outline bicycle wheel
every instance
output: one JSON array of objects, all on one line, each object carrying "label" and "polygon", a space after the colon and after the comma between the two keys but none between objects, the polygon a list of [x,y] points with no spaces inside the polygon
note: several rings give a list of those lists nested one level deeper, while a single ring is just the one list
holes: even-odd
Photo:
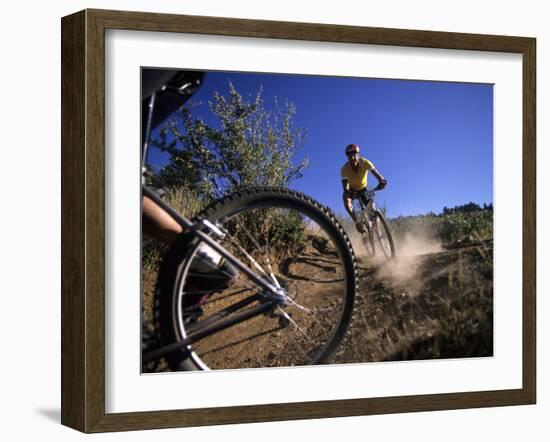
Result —
[{"label": "bicycle wheel", "polygon": [[373,228],[376,238],[385,257],[388,259],[395,257],[395,248],[393,238],[392,236],[386,220],[382,213],[377,210],[374,213]]},{"label": "bicycle wheel", "polygon": [[362,242],[365,249],[367,257],[370,258],[374,257],[376,252],[375,247],[374,235],[372,230],[369,226],[369,222],[365,219],[362,223],[363,227],[363,231],[361,234]]},{"label": "bicycle wheel", "polygon": [[[307,365],[327,362],[342,339],[351,320],[357,283],[355,260],[349,240],[331,212],[303,194],[285,189],[267,188],[254,188],[231,195],[210,205],[196,218],[208,220],[226,232],[226,238],[218,241],[245,265],[272,284],[280,286],[286,295],[285,301],[265,312],[204,337],[185,349],[170,354],[167,359],[171,370],[222,369]],[[197,282],[193,280],[193,270],[200,241],[196,238],[190,240],[188,235],[182,235],[169,252],[160,275],[156,317],[163,344],[168,344],[199,333],[220,318],[226,321],[272,300],[266,290],[253,281],[245,272],[240,272],[229,287],[218,290],[214,293],[199,292],[202,301],[197,302]]]}]

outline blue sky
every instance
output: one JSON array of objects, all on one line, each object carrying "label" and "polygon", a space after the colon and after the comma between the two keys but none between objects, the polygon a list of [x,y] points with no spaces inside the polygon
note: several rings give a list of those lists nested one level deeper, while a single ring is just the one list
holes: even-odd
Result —
[{"label": "blue sky", "polygon": [[[304,147],[297,153],[296,161],[308,156],[309,165],[301,179],[294,181],[290,187],[310,195],[337,212],[345,213],[341,200],[342,190],[339,171],[346,160],[344,149],[347,144],[354,143],[360,146],[362,155],[370,160],[388,181],[388,187],[377,195],[378,205],[386,205],[388,216],[410,215],[441,211],[444,206],[451,207],[472,201],[480,204],[493,202],[493,85],[459,83],[269,74],[208,72],[203,84],[191,101],[203,103],[194,109],[195,114],[210,123],[208,104],[215,90],[227,96],[230,81],[244,97],[252,99],[262,85],[265,106],[270,109],[274,104],[274,96],[282,103],[285,99],[296,105],[295,125],[307,130]],[[148,161],[162,165],[166,160],[152,149]],[[378,181],[369,175],[369,185],[375,185]]]}]

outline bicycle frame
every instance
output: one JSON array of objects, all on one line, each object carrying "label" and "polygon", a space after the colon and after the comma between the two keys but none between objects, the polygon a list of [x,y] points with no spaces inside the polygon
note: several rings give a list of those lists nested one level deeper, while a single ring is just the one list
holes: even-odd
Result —
[{"label": "bicycle frame", "polygon": [[[203,324],[204,328],[191,334],[182,340],[147,353],[142,355],[142,364],[147,363],[171,352],[180,350],[205,337],[227,328],[238,323],[267,312],[271,310],[281,302],[281,289],[272,284],[251,270],[223,246],[205,232],[209,232],[219,237],[224,237],[223,232],[207,220],[203,220],[195,223],[179,213],[161,198],[154,190],[142,183],[142,196],[148,197],[164,210],[181,226],[184,231],[192,234],[207,244],[226,259],[240,271],[245,274],[254,282],[268,293],[272,295],[274,299],[263,302],[256,307],[237,315],[230,319],[220,323],[215,322],[219,318],[214,318],[207,324]],[[142,173],[144,173],[151,133],[151,123],[157,93],[153,93],[149,102],[146,132],[143,144]],[[245,306],[260,299],[258,293],[231,306],[228,310],[236,311]]]},{"label": "bicycle frame", "polygon": [[358,206],[360,215],[362,217],[364,216],[367,220],[371,219],[372,215],[376,209],[375,198],[375,194],[376,190],[366,188],[364,192],[368,201],[368,205],[365,205],[360,195],[352,198],[352,205]]},{"label": "bicycle frame", "polygon": [[[375,197],[375,193],[380,190],[378,187],[373,189],[365,189],[365,196],[367,200],[367,204],[364,203],[361,195],[354,196],[352,202],[354,209],[358,206],[359,212],[358,217],[358,221],[362,223],[365,229],[364,234],[368,235],[366,248],[368,254],[375,255],[375,249],[374,240],[377,239],[384,254],[388,259],[395,256],[395,246],[392,237],[382,213],[376,208]],[[382,228],[383,232],[379,229]]]},{"label": "bicycle frame", "polygon": [[[171,206],[161,199],[159,195],[151,189],[145,185],[141,185],[143,194],[151,199],[170,215],[177,223],[181,225],[184,230],[192,233],[206,243],[221,255],[227,259],[241,271],[249,276],[252,280],[263,288],[273,293],[277,293],[279,289],[262,278],[253,272],[237,258],[233,255],[224,247],[206,233],[200,229],[200,225],[194,223],[184,216],[175,211]],[[216,227],[206,220],[202,220],[202,226],[211,232],[217,235],[224,235]]]}]

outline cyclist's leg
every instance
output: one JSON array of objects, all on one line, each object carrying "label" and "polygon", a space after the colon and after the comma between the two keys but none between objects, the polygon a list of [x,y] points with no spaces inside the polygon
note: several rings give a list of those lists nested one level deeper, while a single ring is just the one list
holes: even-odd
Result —
[{"label": "cyclist's leg", "polygon": [[152,200],[146,196],[143,197],[142,216],[142,227],[144,233],[161,242],[167,245],[170,245],[177,235],[182,232],[182,228],[171,216]]},{"label": "cyclist's leg", "polygon": [[345,209],[350,216],[353,220],[355,223],[356,221],[356,216],[353,210],[352,200],[352,196],[350,191],[345,190],[343,194],[343,201]]},{"label": "cyclist's leg", "polygon": [[[206,244],[202,244],[197,253],[197,259],[193,263],[193,269],[195,287],[208,290],[216,290],[227,285],[237,276],[238,272],[234,266],[228,262],[218,253]],[[174,240],[183,230],[181,226],[161,207],[148,197],[144,196],[143,199],[142,222],[144,233],[169,246]]]},{"label": "cyclist's leg", "polygon": [[359,193],[359,197],[364,205],[365,207],[369,207],[370,202],[371,200],[367,197],[366,193],[366,189],[360,192]]},{"label": "cyclist's leg", "polygon": [[354,222],[356,226],[356,228],[359,233],[363,233],[364,229],[362,225],[358,221],[357,216],[353,209],[353,203],[352,205],[353,195],[351,191],[345,190],[343,196],[344,206],[346,210]]}]

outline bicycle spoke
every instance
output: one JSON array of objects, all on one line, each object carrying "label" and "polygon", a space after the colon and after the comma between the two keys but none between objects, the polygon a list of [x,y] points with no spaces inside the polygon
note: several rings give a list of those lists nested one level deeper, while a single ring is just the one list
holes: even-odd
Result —
[{"label": "bicycle spoke", "polygon": [[257,289],[254,287],[249,287],[251,288],[246,288],[240,289],[234,292],[225,294],[224,295],[216,296],[215,299],[210,299],[206,301],[203,305],[206,305],[213,302],[225,300],[241,295],[246,292],[254,291]]},{"label": "bicycle spoke", "polygon": [[269,278],[269,274],[264,270],[253,256],[249,253],[233,238],[231,238],[234,243],[240,252],[253,264],[253,268],[258,271],[259,271],[265,276]]},{"label": "bicycle spoke", "polygon": [[307,357],[308,355],[300,341],[297,339],[299,335],[297,334],[293,334],[291,338],[285,342],[286,347],[287,346],[292,346],[298,350],[303,356]]},{"label": "bicycle spoke", "polygon": [[[328,328],[325,326],[317,319],[316,314],[322,311],[324,311],[321,309],[317,309],[317,307],[314,311],[310,310],[309,312],[313,322],[314,323],[318,325],[320,329],[322,329],[324,334],[327,334],[327,331],[330,332],[330,328],[326,329]],[[333,310],[331,309],[328,308],[324,309],[325,312],[329,312]]]},{"label": "bicycle spoke", "polygon": [[313,311],[299,304],[293,299],[289,297],[288,296],[287,301],[293,306],[301,310],[309,313]]}]

